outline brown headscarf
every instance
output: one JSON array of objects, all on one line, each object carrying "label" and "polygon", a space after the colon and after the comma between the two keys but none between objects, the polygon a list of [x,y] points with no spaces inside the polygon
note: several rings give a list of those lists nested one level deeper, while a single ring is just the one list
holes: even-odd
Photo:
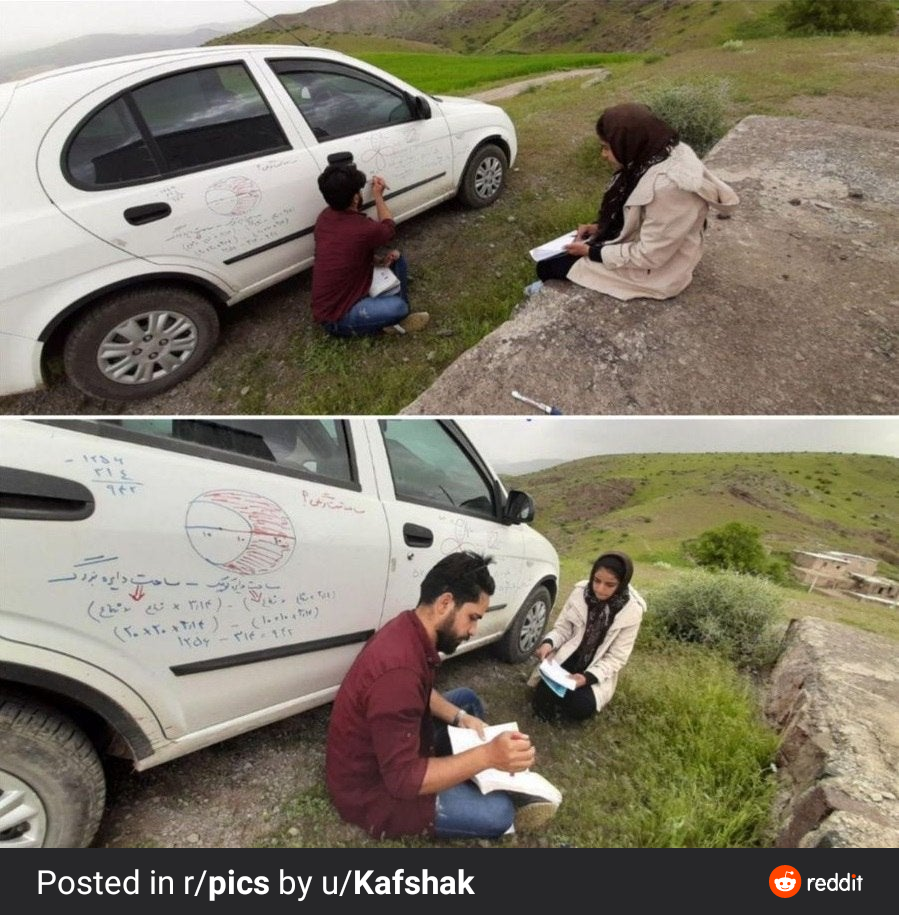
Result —
[{"label": "brown headscarf", "polygon": [[625,103],[604,110],[596,123],[596,132],[609,146],[616,159],[623,166],[613,177],[603,197],[597,219],[599,229],[596,241],[607,241],[620,234],[624,221],[623,206],[642,176],[652,166],[666,159],[679,140],[678,133],[659,118],[645,104]]}]

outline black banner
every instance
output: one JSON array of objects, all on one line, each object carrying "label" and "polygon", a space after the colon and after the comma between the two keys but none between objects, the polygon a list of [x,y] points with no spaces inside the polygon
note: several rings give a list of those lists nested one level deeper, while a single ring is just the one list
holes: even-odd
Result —
[{"label": "black banner", "polygon": [[312,909],[323,914],[387,900],[391,913],[457,906],[463,902],[501,907],[500,915],[512,915],[512,911],[599,910],[610,906],[689,905],[696,912],[740,907],[740,911],[758,912],[761,906],[794,912],[879,912],[891,909],[896,897],[896,851],[892,849],[757,849],[508,849],[487,847],[476,849],[155,849],[47,850],[3,859],[3,898],[28,910],[57,912],[68,903],[88,903],[93,911],[120,911],[138,898],[145,905],[161,904],[238,915],[254,915],[262,911],[294,912]]}]

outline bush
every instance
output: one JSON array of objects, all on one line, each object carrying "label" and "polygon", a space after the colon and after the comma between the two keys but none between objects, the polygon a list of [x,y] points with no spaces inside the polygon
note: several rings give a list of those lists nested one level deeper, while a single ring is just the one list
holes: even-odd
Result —
[{"label": "bush", "polygon": [[776,587],[767,581],[733,572],[712,572],[693,570],[682,574],[676,580],[653,594],[649,604],[651,612],[647,616],[652,636],[652,629],[678,641],[702,644],[722,653],[739,667],[758,670],[772,664],[778,654],[781,632],[780,622],[783,599]]},{"label": "bush", "polygon": [[887,0],[787,0],[783,6],[783,17],[788,31],[801,34],[827,34],[854,31],[870,34],[882,34],[892,31],[896,25],[896,17],[892,4]]},{"label": "bush", "polygon": [[679,132],[681,140],[690,145],[700,157],[704,156],[726,132],[726,114],[730,99],[730,88],[727,81],[710,79],[691,84],[670,84],[647,93],[641,100],[651,108],[653,112]]},{"label": "bush", "polygon": [[768,577],[777,582],[782,582],[786,579],[787,567],[782,560],[769,557],[760,539],[760,530],[750,525],[734,521],[725,525],[705,532],[697,539],[683,543],[685,553],[699,565],[714,570],[727,570]]}]

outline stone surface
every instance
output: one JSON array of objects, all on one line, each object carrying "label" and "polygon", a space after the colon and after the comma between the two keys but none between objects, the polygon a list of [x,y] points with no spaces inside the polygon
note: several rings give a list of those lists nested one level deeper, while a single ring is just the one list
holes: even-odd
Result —
[{"label": "stone surface", "polygon": [[786,635],[784,650],[771,678],[766,699],[766,716],[783,738],[778,758],[782,788],[778,803],[777,847],[899,847],[899,649],[894,641],[841,624],[808,618],[791,622]]},{"label": "stone surface", "polygon": [[553,282],[518,306],[512,316],[444,371],[440,378],[401,412],[411,414],[525,414],[535,410],[510,398],[512,389],[571,414],[891,414],[899,400],[899,249],[894,238],[899,182],[899,133],[809,120],[753,116],[744,119],[706,156],[709,166],[738,191],[742,202],[730,220],[709,219],[706,250],[690,287],[674,299],[621,301],[563,282]]}]

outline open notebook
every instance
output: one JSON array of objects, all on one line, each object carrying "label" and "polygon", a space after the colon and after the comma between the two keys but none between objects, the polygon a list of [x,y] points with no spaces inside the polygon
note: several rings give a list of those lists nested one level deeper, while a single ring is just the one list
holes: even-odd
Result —
[{"label": "open notebook", "polygon": [[[475,774],[472,778],[483,794],[496,790],[516,792],[543,799],[559,805],[562,799],[561,792],[544,777],[532,770],[514,773],[510,773],[494,768],[487,768]],[[453,753],[459,753],[480,745],[484,742],[493,739],[496,735],[505,731],[519,731],[516,721],[499,724],[485,728],[485,741],[481,740],[476,730],[449,726],[448,733]]]}]

